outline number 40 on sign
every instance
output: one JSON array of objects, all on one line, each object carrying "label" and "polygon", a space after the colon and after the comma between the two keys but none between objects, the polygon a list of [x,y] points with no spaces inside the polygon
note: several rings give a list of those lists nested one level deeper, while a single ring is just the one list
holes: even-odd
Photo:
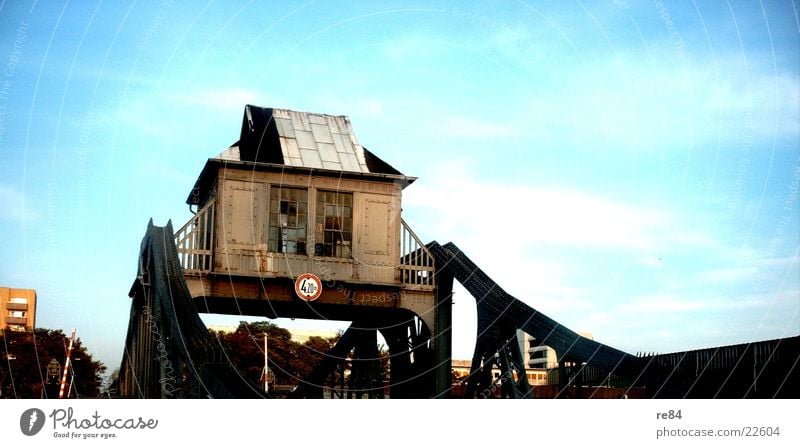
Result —
[{"label": "number 40 on sign", "polygon": [[308,301],[314,301],[322,294],[322,284],[320,280],[316,275],[309,273],[305,273],[297,277],[295,284],[295,293],[302,299]]}]

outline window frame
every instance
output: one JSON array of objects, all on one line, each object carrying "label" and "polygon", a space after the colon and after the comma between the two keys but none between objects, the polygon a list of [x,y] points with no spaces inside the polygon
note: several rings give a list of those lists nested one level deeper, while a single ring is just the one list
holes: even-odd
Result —
[{"label": "window frame", "polygon": [[[315,223],[314,256],[341,259],[353,259],[354,210],[355,196],[354,192],[348,191],[317,189],[315,196]],[[332,194],[333,202],[328,201]]]},{"label": "window frame", "polygon": [[[309,204],[309,188],[294,186],[270,185],[268,199],[267,230],[267,252],[290,255],[308,256]],[[284,192],[298,192],[297,196],[293,198],[291,193],[284,196]],[[294,204],[294,211],[290,214],[291,204]],[[293,246],[293,251],[288,250]]]}]

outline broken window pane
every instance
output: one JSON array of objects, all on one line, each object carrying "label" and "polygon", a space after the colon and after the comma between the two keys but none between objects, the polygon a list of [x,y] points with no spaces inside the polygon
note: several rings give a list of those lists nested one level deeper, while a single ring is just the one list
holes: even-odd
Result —
[{"label": "broken window pane", "polygon": [[353,193],[318,191],[316,211],[317,233],[317,243],[314,251],[318,255],[347,258],[351,256],[352,214]]},{"label": "broken window pane", "polygon": [[268,251],[295,254],[306,254],[306,234],[308,190],[300,188],[288,188],[280,186],[273,186],[270,190],[270,209],[268,239]]}]

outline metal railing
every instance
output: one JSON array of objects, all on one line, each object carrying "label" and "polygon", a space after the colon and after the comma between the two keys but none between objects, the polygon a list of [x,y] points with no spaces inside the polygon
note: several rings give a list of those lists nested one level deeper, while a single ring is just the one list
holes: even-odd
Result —
[{"label": "metal railing", "polygon": [[[179,261],[185,273],[190,274],[210,273],[213,269],[213,260],[215,209],[212,201],[200,210],[183,226],[174,235],[176,243]],[[434,261],[433,257],[426,247],[405,221],[401,219],[400,251],[401,255],[400,263],[398,267],[400,284],[427,290],[431,289],[435,286],[434,275]]]},{"label": "metal railing", "polygon": [[419,289],[431,289],[435,286],[434,277],[434,259],[432,255],[406,222],[401,217],[401,227],[400,248],[401,258],[399,267],[400,277],[400,281],[403,285],[415,287],[419,287]]},{"label": "metal railing", "polygon": [[214,233],[215,213],[214,202],[212,201],[201,209],[182,227],[175,233],[175,237],[179,261],[185,272],[190,274],[209,273],[213,267],[212,255],[214,243]]}]

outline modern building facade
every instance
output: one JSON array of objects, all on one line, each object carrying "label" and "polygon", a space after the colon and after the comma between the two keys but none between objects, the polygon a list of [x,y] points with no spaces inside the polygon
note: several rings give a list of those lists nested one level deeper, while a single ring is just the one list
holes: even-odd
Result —
[{"label": "modern building facade", "polygon": [[[523,356],[523,360],[526,368],[535,369],[554,369],[558,367],[558,361],[556,353],[551,347],[539,344],[536,339],[518,329],[517,337],[521,352]],[[584,337],[594,341],[593,334],[585,332],[578,333]]]},{"label": "modern building facade", "polygon": [[35,289],[23,289],[4,287],[0,287],[0,331],[8,330],[15,331],[32,331],[35,327],[35,322],[37,297]]}]

